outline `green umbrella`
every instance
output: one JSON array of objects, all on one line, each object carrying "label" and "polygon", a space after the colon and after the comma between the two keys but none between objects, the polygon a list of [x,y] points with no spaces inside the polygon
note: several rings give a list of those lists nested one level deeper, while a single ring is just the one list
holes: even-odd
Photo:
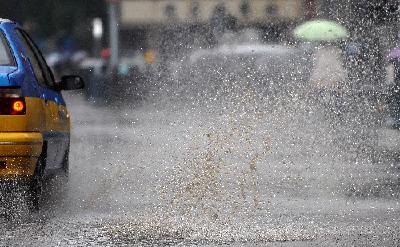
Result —
[{"label": "green umbrella", "polygon": [[346,38],[348,37],[348,32],[345,27],[336,22],[327,20],[313,20],[304,23],[295,28],[294,33],[295,37],[303,40],[310,41],[334,41]]}]

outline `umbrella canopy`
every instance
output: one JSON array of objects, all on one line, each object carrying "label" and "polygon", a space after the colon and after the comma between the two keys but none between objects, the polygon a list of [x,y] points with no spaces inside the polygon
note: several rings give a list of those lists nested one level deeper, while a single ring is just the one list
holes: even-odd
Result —
[{"label": "umbrella canopy", "polygon": [[398,47],[394,49],[389,52],[388,56],[389,60],[400,60],[400,47]]},{"label": "umbrella canopy", "polygon": [[334,41],[346,38],[348,37],[348,33],[347,29],[338,23],[333,21],[325,20],[312,20],[314,21],[309,21],[302,24],[295,28],[294,33],[295,37],[303,40],[310,41]]}]

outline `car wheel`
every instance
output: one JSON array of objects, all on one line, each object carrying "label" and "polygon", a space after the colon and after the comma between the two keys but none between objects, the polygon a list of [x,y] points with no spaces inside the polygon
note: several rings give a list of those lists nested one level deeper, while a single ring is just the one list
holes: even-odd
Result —
[{"label": "car wheel", "polygon": [[43,189],[43,179],[45,163],[45,156],[43,153],[38,159],[36,167],[35,173],[32,180],[30,182],[29,186],[28,201],[28,205],[31,211],[38,211],[40,207],[40,201]]},{"label": "car wheel", "polygon": [[64,155],[62,166],[64,172],[66,177],[68,178],[69,174],[69,146]]}]

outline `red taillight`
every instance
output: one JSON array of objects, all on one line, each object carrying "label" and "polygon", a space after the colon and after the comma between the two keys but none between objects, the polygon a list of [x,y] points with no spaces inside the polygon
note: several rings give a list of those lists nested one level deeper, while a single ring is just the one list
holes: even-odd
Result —
[{"label": "red taillight", "polygon": [[26,108],[25,99],[23,98],[11,98],[5,97],[7,98],[0,98],[0,115],[22,115],[26,114]]},{"label": "red taillight", "polygon": [[26,106],[25,99],[26,98],[22,97],[21,90],[19,87],[0,87],[0,115],[22,115],[26,114]]},{"label": "red taillight", "polygon": [[19,99],[18,99],[14,101],[13,100],[12,107],[13,112],[18,114],[19,113],[23,112],[25,109],[25,104],[23,100]]}]

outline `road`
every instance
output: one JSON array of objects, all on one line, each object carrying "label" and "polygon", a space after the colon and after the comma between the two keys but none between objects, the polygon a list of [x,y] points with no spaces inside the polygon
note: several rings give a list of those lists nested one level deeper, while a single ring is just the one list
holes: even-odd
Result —
[{"label": "road", "polygon": [[318,112],[299,106],[260,112],[239,107],[225,108],[216,104],[209,108],[177,104],[164,99],[151,100],[133,108],[121,101],[119,109],[94,106],[77,93],[66,93],[66,97],[72,117],[72,131],[70,179],[68,185],[49,192],[40,213],[14,221],[2,220],[3,230],[0,234],[0,246],[226,246],[395,246],[400,244],[400,207],[399,203],[400,189],[398,155],[400,136],[396,130],[379,129],[379,145],[370,150],[356,147],[357,139],[352,133],[359,133],[352,127],[339,127],[326,119]]}]

